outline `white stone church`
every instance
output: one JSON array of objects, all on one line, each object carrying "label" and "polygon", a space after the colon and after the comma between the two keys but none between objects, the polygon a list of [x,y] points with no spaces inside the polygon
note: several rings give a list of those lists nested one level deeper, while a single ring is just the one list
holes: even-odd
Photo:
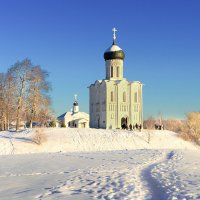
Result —
[{"label": "white stone church", "polygon": [[128,127],[131,125],[134,126],[141,125],[142,127],[143,121],[143,113],[142,92],[142,88],[143,84],[139,81],[135,81],[131,82],[126,79],[123,75],[124,67],[124,61],[125,55],[123,51],[116,43],[116,30],[114,27],[113,32],[113,44],[105,51],[104,56],[106,68],[106,78],[102,80],[96,80],[95,83],[90,85],[89,90],[89,95],[90,103],[89,101],[90,123],[90,128],[97,128],[112,129]]},{"label": "white stone church", "polygon": [[89,116],[88,114],[84,112],[80,112],[79,109],[78,101],[77,99],[77,95],[75,95],[75,100],[73,104],[73,109],[71,111],[67,112],[64,113],[57,118],[59,124],[61,127],[61,124],[65,125],[66,127],[75,128],[89,128]]}]

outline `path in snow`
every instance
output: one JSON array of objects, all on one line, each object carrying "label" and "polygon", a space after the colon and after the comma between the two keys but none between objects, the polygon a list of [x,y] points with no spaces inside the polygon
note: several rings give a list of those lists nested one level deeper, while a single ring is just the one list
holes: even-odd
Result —
[{"label": "path in snow", "polygon": [[158,150],[136,150],[134,151],[123,151],[91,153],[75,153],[65,154],[61,153],[47,154],[17,155],[9,156],[1,156],[0,161],[4,161],[4,165],[0,167],[0,180],[1,184],[0,191],[0,197],[3,199],[11,199],[15,196],[15,199],[94,199],[146,199],[146,197],[150,197],[148,187],[143,184],[140,175],[143,168],[160,159],[166,154]]},{"label": "path in snow", "polygon": [[150,165],[142,171],[141,176],[142,174],[142,182],[147,184],[150,194],[150,199],[163,200],[177,200],[181,199],[185,200],[194,199],[200,199],[200,170],[199,166],[200,162],[200,152],[198,151],[175,150],[168,153],[166,157],[159,162],[156,162]]},{"label": "path in snow", "polygon": [[164,190],[167,198],[166,199],[172,200],[185,199],[185,200],[192,199],[200,199],[200,153],[198,150],[196,153],[192,151],[187,151],[184,150],[180,151],[174,151],[169,154],[167,159],[164,161],[155,166],[151,171],[152,177],[157,180],[158,184],[158,185],[162,186],[162,190]]},{"label": "path in snow", "polygon": [[[156,161],[152,163],[145,168],[141,171],[141,179],[144,185],[147,185],[149,192],[149,196],[146,197],[146,199],[161,200],[166,199],[166,193],[164,189],[163,189],[159,183],[152,175],[152,169],[158,165],[158,164],[163,162],[166,158],[166,154],[165,156],[161,157],[159,161]],[[171,154],[171,152],[167,154],[167,155]]]},{"label": "path in snow", "polygon": [[[40,199],[45,199],[55,194],[59,197],[61,194],[76,195],[76,197],[83,194],[88,195],[93,198],[96,199],[139,199],[137,198],[144,199],[150,197],[148,188],[142,183],[140,176],[140,172],[144,167],[157,160],[164,156],[162,152],[154,151],[148,152],[144,150],[137,151],[135,153],[125,152],[119,153],[124,157],[123,159],[115,158],[116,153],[113,158],[109,154],[109,159],[103,158],[103,161],[107,163],[94,168],[90,168],[89,170],[79,170],[75,173],[68,175],[69,180],[61,184],[48,189],[46,193],[36,196]],[[141,154],[144,154],[143,158],[142,158]],[[112,158],[110,163],[110,158]]]},{"label": "path in snow", "polygon": [[[15,199],[33,199],[37,200],[44,199],[107,199],[132,199],[170,199],[200,199],[200,152],[198,147],[193,145],[178,138],[175,133],[167,131],[156,131],[152,132],[151,143],[147,141],[148,131],[139,132],[118,130],[72,129],[45,129],[48,138],[47,142],[40,146],[32,143],[31,138],[34,133],[32,130],[23,131],[19,133],[0,132],[0,167],[0,199],[6,200]],[[55,152],[53,153],[43,153],[45,152]],[[38,154],[29,154],[31,153],[40,153]]]},{"label": "path in snow", "polygon": [[132,151],[118,151],[87,153],[59,153],[37,154],[22,155],[0,156],[0,181],[1,185],[0,190],[0,199],[8,200],[13,199],[33,199],[37,200],[62,199],[84,199],[88,200],[93,199],[118,199],[122,200],[131,199],[129,200],[138,199],[170,199],[200,199],[200,173],[199,164],[200,162],[199,151],[190,151],[178,150],[174,151],[164,150],[136,150]]}]

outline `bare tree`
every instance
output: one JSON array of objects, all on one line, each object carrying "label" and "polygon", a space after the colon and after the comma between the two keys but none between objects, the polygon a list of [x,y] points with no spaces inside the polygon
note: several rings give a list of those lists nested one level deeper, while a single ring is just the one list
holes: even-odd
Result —
[{"label": "bare tree", "polygon": [[1,73],[0,76],[0,130],[5,130],[5,74]]},{"label": "bare tree", "polygon": [[43,125],[41,126],[46,126],[48,125],[48,121],[49,122],[54,118],[51,110],[49,106],[47,107],[45,109],[45,107],[41,109],[40,110],[38,114],[38,121]]},{"label": "bare tree", "polygon": [[10,127],[8,126],[10,126],[10,122],[13,121],[13,120],[15,116],[15,111],[16,101],[15,96],[16,96],[14,80],[13,79],[9,74],[6,74],[5,87],[5,106],[6,122],[6,127],[7,131]]},{"label": "bare tree", "polygon": [[40,129],[36,129],[35,132],[35,133],[32,138],[32,142],[33,142],[38,145],[42,145],[43,143],[47,141],[47,136],[44,131],[43,129],[39,128]]},{"label": "bare tree", "polygon": [[151,117],[149,118],[148,119],[144,121],[144,128],[147,129],[154,129],[155,128],[156,120],[155,118]]},{"label": "bare tree", "polygon": [[32,127],[32,123],[35,119],[36,121],[46,124],[48,120],[52,118],[50,106],[51,101],[47,94],[50,89],[50,85],[47,80],[48,74],[46,71],[42,70],[40,66],[33,66],[29,59],[24,59],[23,61],[15,63],[14,65],[9,68],[7,74],[1,73],[0,76],[0,130],[10,129],[9,128],[10,123],[15,119],[16,125],[16,130],[18,130],[22,120],[30,121],[30,127]]},{"label": "bare tree", "polygon": [[200,112],[190,112],[188,113],[187,114],[187,124],[189,131],[189,133],[193,136],[194,136],[195,139],[199,140],[200,136]]},{"label": "bare tree", "polygon": [[185,122],[184,120],[174,119],[165,119],[167,120],[163,120],[163,124],[165,128],[165,129],[178,133],[180,133],[184,127]]},{"label": "bare tree", "polygon": [[37,120],[39,117],[40,111],[43,109],[49,110],[48,109],[50,102],[49,98],[48,98],[47,94],[50,89],[50,85],[47,80],[48,74],[46,71],[42,70],[40,66],[34,66],[31,71],[31,74],[30,78],[28,95],[29,109],[30,127],[31,129],[33,120]]},{"label": "bare tree", "polygon": [[15,63],[8,71],[8,75],[13,78],[17,94],[17,104],[16,123],[16,130],[18,130],[20,125],[22,112],[23,106],[23,102],[26,95],[25,94],[27,90],[29,80],[30,80],[31,65],[31,61],[28,59],[24,59],[23,61]]}]

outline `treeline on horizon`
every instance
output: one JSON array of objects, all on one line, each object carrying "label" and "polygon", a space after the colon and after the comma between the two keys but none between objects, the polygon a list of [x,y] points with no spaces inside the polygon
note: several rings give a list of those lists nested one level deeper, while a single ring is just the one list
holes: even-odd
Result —
[{"label": "treeline on horizon", "polygon": [[145,120],[144,121],[144,125],[143,125],[145,129],[150,129],[148,130],[155,129],[160,125],[161,125],[165,128],[164,129],[172,131],[178,133],[178,136],[182,138],[187,141],[190,141],[199,145],[200,145],[200,112],[194,112],[196,111],[192,112],[188,112],[186,115],[186,119],[185,120],[171,119],[163,119],[162,117],[154,118],[156,117],[151,117]]},{"label": "treeline on horizon", "polygon": [[0,130],[8,130],[15,127],[18,131],[21,126],[28,122],[29,127],[32,128],[33,122],[39,122],[43,125],[45,125],[51,117],[51,111],[50,107],[51,103],[50,98],[48,95],[49,90],[51,89],[50,84],[47,80],[49,74],[38,65],[33,65],[30,59],[26,58],[26,59],[17,62],[8,69],[6,73],[0,73]]}]

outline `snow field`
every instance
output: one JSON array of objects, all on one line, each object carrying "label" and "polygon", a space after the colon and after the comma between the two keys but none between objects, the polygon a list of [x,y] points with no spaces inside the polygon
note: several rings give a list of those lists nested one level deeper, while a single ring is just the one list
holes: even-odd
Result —
[{"label": "snow field", "polygon": [[[175,133],[168,131],[152,131],[145,130],[141,132],[135,131],[110,130],[94,129],[84,129],[62,128],[49,128],[43,130],[47,136],[47,140],[44,144],[39,146],[35,144],[31,141],[34,131],[27,130],[19,133],[0,132],[0,155],[11,154],[43,153],[44,152],[66,152],[105,151],[122,150],[145,149],[198,149],[198,147],[177,137]],[[151,134],[150,138],[150,143],[148,143],[148,134]]]},{"label": "snow field", "polygon": [[160,163],[152,169],[151,173],[154,178],[161,184],[163,188],[166,192],[167,199],[175,199],[173,200],[183,199],[187,200],[188,199],[200,199],[200,166],[199,168],[200,162],[200,152],[196,152],[197,154],[196,156],[193,151],[175,151],[177,152],[172,151],[169,155],[167,159],[163,162]]},{"label": "snow field", "polygon": [[[0,132],[0,181],[1,185],[0,190],[0,199],[7,200],[14,199],[39,200],[62,199],[66,200],[71,199],[80,200],[101,199],[135,200],[151,199],[155,200],[165,199],[169,200],[182,199],[200,199],[200,151],[198,147],[177,137],[175,133],[167,131],[146,131],[138,132],[115,130],[87,129],[67,129],[43,129],[49,141],[40,146],[32,143],[31,138],[34,133],[31,129],[17,133],[13,132]],[[148,143],[148,134],[151,134],[150,141]]]},{"label": "snow field", "polygon": [[29,199],[139,199],[146,199],[146,196],[150,196],[147,186],[142,181],[140,177],[141,170],[155,160],[159,160],[162,153],[157,150],[137,150],[133,151],[117,151],[89,153],[54,153],[42,154],[20,155],[13,155],[11,160],[9,156],[2,156],[1,159],[4,160],[4,166],[1,166],[0,171],[0,178],[1,182],[0,195],[2,199],[20,199],[24,198]]}]

